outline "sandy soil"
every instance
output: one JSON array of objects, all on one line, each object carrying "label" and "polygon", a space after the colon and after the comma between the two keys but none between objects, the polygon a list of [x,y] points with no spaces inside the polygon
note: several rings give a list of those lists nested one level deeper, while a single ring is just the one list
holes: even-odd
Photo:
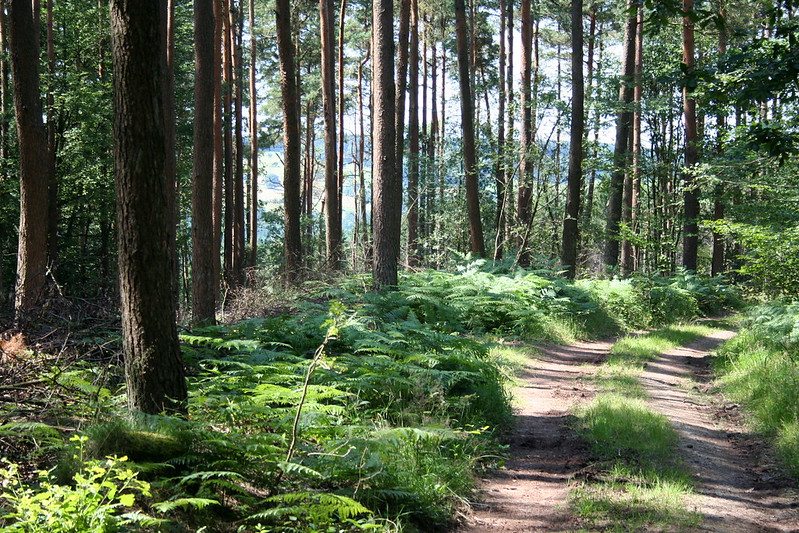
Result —
[{"label": "sandy soil", "polygon": [[[743,428],[737,406],[725,403],[709,391],[707,353],[734,333],[722,332],[667,353],[648,365],[640,378],[650,395],[650,406],[670,417],[681,438],[680,447],[685,461],[694,472],[697,480],[696,493],[690,504],[705,516],[704,522],[694,531],[734,532],[799,531],[799,501],[792,481],[781,475],[762,444]],[[540,357],[530,360],[519,380],[521,385],[515,392],[517,407],[516,422],[509,438],[509,458],[505,465],[482,481],[481,496],[460,531],[464,533],[502,532],[562,532],[591,529],[569,513],[567,502],[569,482],[587,466],[586,450],[570,428],[570,410],[575,404],[590,399],[595,392],[588,378],[604,358],[612,342],[587,342],[569,346],[542,346]]]}]

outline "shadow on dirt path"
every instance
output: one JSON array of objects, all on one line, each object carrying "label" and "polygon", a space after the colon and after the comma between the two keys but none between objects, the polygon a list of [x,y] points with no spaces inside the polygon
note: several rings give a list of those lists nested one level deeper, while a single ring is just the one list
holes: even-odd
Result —
[{"label": "shadow on dirt path", "polygon": [[744,428],[721,422],[718,413],[723,413],[728,420],[733,416],[738,406],[722,404],[720,399],[699,392],[707,388],[702,384],[709,374],[707,353],[735,335],[730,331],[719,331],[709,336],[699,339],[688,345],[663,354],[655,361],[647,365],[640,378],[649,396],[649,405],[669,418],[680,436],[680,447],[685,461],[696,481],[693,505],[704,517],[704,523],[696,530],[726,532],[799,531],[799,511],[796,498],[789,490],[793,483],[789,478],[781,476],[765,447],[746,434]]},{"label": "shadow on dirt path", "polygon": [[477,504],[462,531],[475,533],[490,532],[571,531],[576,524],[565,505],[569,480],[586,465],[586,449],[571,428],[570,407],[593,396],[593,390],[582,380],[596,370],[596,364],[603,361],[612,342],[586,342],[568,346],[548,346],[541,348],[540,357],[529,361],[525,369],[518,378],[520,385],[515,391],[516,414],[514,427],[509,439],[508,460],[503,468],[493,473],[483,481],[481,502]]},{"label": "shadow on dirt path", "polygon": [[[792,481],[780,475],[763,446],[742,429],[736,406],[724,405],[719,398],[707,394],[709,374],[708,352],[735,333],[722,331],[669,352],[647,365],[640,378],[649,395],[651,407],[669,417],[680,435],[680,447],[684,460],[697,479],[694,501],[689,505],[705,516],[703,524],[691,531],[733,532],[799,532],[799,509]],[[481,497],[459,532],[464,533],[504,532],[508,533],[588,531],[592,528],[570,514],[567,503],[569,482],[587,466],[587,450],[571,428],[571,407],[594,397],[595,390],[588,379],[605,358],[612,342],[582,342],[571,346],[545,346],[538,357],[530,360],[519,378],[519,386],[515,391],[517,409],[514,427],[509,438],[509,458],[504,467],[486,477],[481,484]]]}]

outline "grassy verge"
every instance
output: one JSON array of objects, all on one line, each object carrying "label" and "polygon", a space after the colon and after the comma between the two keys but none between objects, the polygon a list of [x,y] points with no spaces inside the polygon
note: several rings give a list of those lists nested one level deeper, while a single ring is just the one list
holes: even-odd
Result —
[{"label": "grassy verge", "polygon": [[692,490],[691,476],[679,460],[677,446],[678,436],[666,417],[653,411],[645,404],[646,392],[638,378],[646,362],[656,359],[660,354],[712,333],[712,328],[699,325],[679,325],[667,327],[644,335],[623,337],[612,347],[608,361],[600,367],[596,379],[600,392],[594,400],[577,410],[579,432],[589,445],[596,469],[595,479],[581,481],[570,493],[570,504],[575,513],[596,526],[634,532],[643,528],[658,530],[678,529],[697,525],[702,517],[683,503]]},{"label": "grassy verge", "polygon": [[720,378],[719,383],[725,396],[743,405],[756,429],[771,438],[784,464],[794,477],[799,477],[799,362],[799,302],[773,302],[752,308],[742,322],[742,329],[737,337],[727,342],[717,351],[716,370]]}]

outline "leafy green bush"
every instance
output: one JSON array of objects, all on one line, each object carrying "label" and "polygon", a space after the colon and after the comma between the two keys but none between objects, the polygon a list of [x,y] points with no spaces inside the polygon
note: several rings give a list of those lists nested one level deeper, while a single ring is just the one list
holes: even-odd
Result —
[{"label": "leafy green bush", "polygon": [[[6,467],[0,470],[0,481],[4,489],[0,500],[6,508],[0,521],[2,532],[47,533],[103,533],[115,531],[121,526],[135,523],[153,525],[160,521],[133,510],[137,496],[150,496],[150,484],[137,478],[137,474],[125,464],[126,458],[109,457],[104,460],[93,460],[81,461],[81,469],[74,475],[72,485],[54,484],[51,474],[45,471],[38,472],[38,483],[30,485],[22,481],[17,464],[6,462]],[[120,512],[129,509],[125,514]]]}]

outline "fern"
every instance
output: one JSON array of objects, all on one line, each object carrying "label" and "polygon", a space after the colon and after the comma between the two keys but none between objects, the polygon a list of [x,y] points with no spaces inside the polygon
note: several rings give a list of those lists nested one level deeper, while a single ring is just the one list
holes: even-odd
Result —
[{"label": "fern", "polygon": [[152,505],[152,507],[162,513],[167,513],[179,509],[192,509],[201,510],[213,505],[220,505],[217,500],[207,498],[187,497],[176,498],[176,499],[163,502],[159,502]]}]

